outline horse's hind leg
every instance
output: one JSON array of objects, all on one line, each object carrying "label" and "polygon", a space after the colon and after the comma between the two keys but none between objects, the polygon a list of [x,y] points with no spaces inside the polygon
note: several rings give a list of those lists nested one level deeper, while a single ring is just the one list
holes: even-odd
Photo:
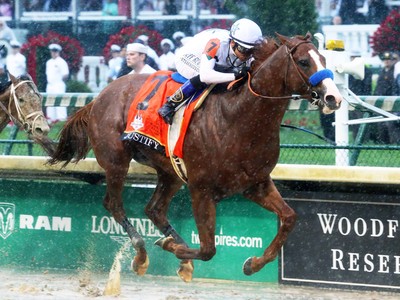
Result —
[{"label": "horse's hind leg", "polygon": [[[160,170],[157,172],[158,176],[158,183],[156,189],[145,209],[146,214],[160,231],[167,237],[172,237],[177,243],[188,247],[187,243],[183,239],[172,226],[167,218],[167,214],[172,197],[178,192],[183,183],[176,175],[173,176]],[[180,267],[177,272],[181,279],[186,282],[191,282],[194,268],[192,260],[181,260]],[[164,239],[159,239],[155,244],[162,247]]]},{"label": "horse's hind leg", "polygon": [[216,208],[216,199],[212,197],[210,191],[203,189],[191,189],[192,203],[192,209],[199,235],[200,245],[200,249],[193,249],[181,244],[176,243],[173,238],[166,238],[163,243],[162,246],[164,250],[174,253],[177,258],[184,259],[198,259],[206,261],[211,259],[216,254],[215,241]]},{"label": "horse's hind leg", "polygon": [[264,208],[269,210],[277,214],[281,222],[281,224],[277,234],[271,243],[266,249],[261,257],[252,257],[246,260],[243,266],[243,270],[246,275],[250,275],[260,270],[268,263],[274,260],[278,254],[279,251],[285,242],[289,234],[294,227],[296,219],[296,215],[293,209],[288,206],[278,191],[270,177],[269,181],[258,185],[244,193],[244,196],[258,204]]}]

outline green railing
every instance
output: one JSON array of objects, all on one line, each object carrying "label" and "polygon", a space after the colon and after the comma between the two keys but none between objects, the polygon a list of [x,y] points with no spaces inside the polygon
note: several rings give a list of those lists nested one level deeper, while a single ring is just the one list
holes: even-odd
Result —
[{"label": "green railing", "polygon": [[[310,134],[304,131],[284,128],[281,129],[281,148],[280,163],[335,165],[336,150],[349,150],[350,165],[400,167],[400,145],[381,145],[364,139],[365,133],[371,125],[362,125],[355,136],[351,140],[349,146],[338,146],[332,145],[314,135],[323,135],[319,120],[319,111],[306,100],[293,101],[289,105],[283,123],[292,125],[301,129],[307,129],[315,134]],[[45,155],[42,149],[27,139],[26,134],[15,127],[7,127],[0,135],[0,153],[4,155],[28,155],[41,156]],[[43,106],[63,106],[73,110],[82,107],[95,99],[98,94],[90,93],[71,93],[60,95],[50,95],[44,94]],[[361,96],[361,100],[387,111],[400,111],[400,97],[383,97]],[[56,140],[63,123],[61,122],[54,125],[50,133],[50,138]],[[351,106],[351,110],[358,109]],[[90,152],[89,157],[94,157]]]}]

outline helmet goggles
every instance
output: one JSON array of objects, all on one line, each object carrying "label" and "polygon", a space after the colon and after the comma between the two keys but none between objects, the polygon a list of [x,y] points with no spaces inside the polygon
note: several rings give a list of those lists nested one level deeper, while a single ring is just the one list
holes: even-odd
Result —
[{"label": "helmet goggles", "polygon": [[235,41],[235,44],[233,48],[240,52],[241,54],[246,55],[250,55],[252,52],[252,48],[247,48],[241,45]]}]

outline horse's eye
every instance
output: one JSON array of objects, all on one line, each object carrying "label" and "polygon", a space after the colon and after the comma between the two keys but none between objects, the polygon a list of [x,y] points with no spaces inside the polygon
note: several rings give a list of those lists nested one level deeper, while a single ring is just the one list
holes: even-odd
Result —
[{"label": "horse's eye", "polygon": [[19,98],[18,100],[20,104],[24,103],[26,101],[22,98]]},{"label": "horse's eye", "polygon": [[298,63],[301,67],[309,67],[310,65],[308,60],[299,60]]}]

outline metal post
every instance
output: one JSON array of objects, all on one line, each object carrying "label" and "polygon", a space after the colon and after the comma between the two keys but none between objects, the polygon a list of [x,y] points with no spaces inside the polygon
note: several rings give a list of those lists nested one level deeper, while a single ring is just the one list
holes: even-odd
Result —
[{"label": "metal post", "polygon": [[[326,67],[334,72],[334,81],[343,97],[347,98],[348,94],[348,74],[342,73],[338,73],[335,68],[340,64],[344,64],[350,61],[349,54],[343,51],[328,50],[324,50],[320,53],[325,56],[326,60]],[[348,146],[349,141],[348,130],[348,105],[347,101],[343,101],[340,109],[335,112],[335,141],[338,146]],[[336,157],[336,165],[341,166],[349,166],[349,149],[335,149]]]}]

